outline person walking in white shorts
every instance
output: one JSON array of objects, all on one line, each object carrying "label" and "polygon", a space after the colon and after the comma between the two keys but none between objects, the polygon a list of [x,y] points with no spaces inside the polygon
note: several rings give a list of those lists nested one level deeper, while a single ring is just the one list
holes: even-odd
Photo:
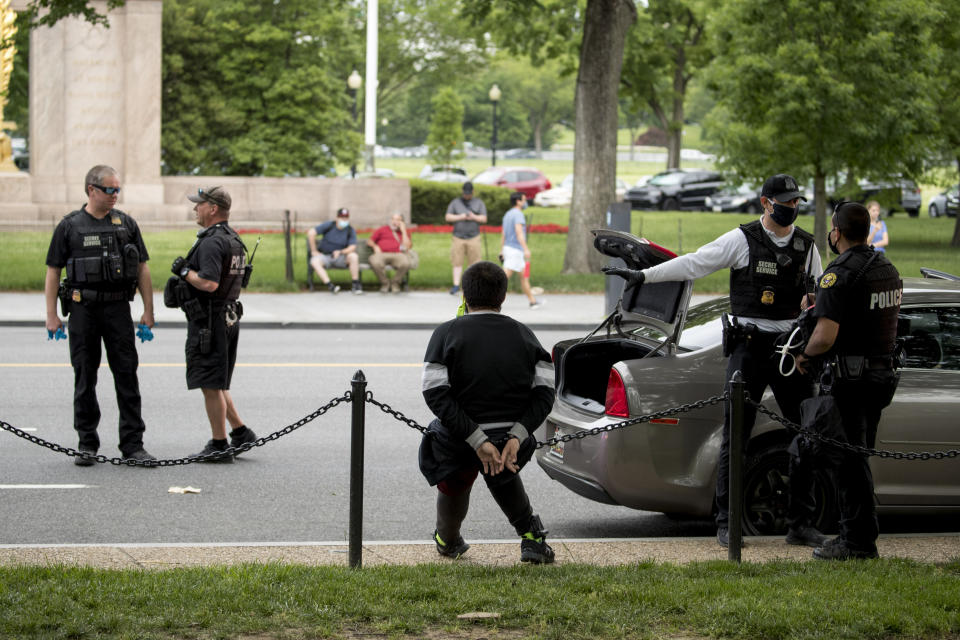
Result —
[{"label": "person walking in white shorts", "polygon": [[538,309],[543,303],[535,298],[530,283],[530,265],[531,253],[527,244],[525,231],[526,223],[522,210],[527,202],[524,193],[515,192],[510,195],[511,208],[504,216],[502,223],[502,233],[500,258],[508,280],[515,273],[519,273],[521,277],[521,290],[527,298],[531,309]]}]

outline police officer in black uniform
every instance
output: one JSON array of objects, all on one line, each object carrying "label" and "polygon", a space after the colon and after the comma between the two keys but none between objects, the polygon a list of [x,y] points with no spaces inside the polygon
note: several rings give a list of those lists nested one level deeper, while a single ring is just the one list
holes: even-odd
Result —
[{"label": "police officer in black uniform", "polygon": [[[201,388],[213,437],[201,451],[189,457],[202,457],[203,461],[233,463],[233,452],[222,453],[233,447],[257,440],[254,432],[245,426],[237,411],[229,391],[236,358],[239,335],[239,320],[242,315],[242,306],[238,299],[242,288],[246,283],[246,249],[238,234],[227,224],[232,201],[228,192],[220,186],[198,189],[198,194],[187,196],[195,205],[197,222],[203,229],[186,257],[177,257],[172,266],[172,272],[184,282],[180,304],[186,315],[188,324],[186,347],[186,376],[188,389]],[[228,445],[226,426],[228,420],[232,428]]]},{"label": "police officer in black uniform", "polygon": [[[96,165],[85,176],[86,205],[64,217],[55,229],[46,257],[47,271],[45,281],[46,329],[54,333],[63,327],[55,306],[60,297],[64,315],[69,314],[69,338],[71,362],[75,373],[74,404],[74,427],[79,435],[79,451],[96,455],[100,445],[97,429],[101,415],[96,393],[97,374],[101,359],[101,341],[106,348],[108,363],[114,379],[119,412],[119,448],[124,458],[148,463],[156,459],[143,449],[144,423],[141,416],[141,399],[137,376],[138,358],[129,302],[138,288],[145,308],[139,323],[154,326],[152,287],[147,261],[149,257],[137,224],[131,217],[115,208],[120,190],[118,173],[107,165]],[[77,466],[90,466],[96,463],[89,455],[74,458]],[[66,278],[61,285],[60,278],[65,266]]]},{"label": "police officer in black uniform", "polygon": [[[808,288],[823,269],[811,234],[794,226],[801,193],[794,178],[786,174],[778,174],[766,179],[761,191],[762,217],[728,232],[694,252],[642,270],[605,266],[604,273],[622,276],[634,287],[646,282],[684,281],[699,278],[723,268],[730,268],[730,300],[732,317],[724,332],[724,354],[729,356],[726,382],[739,370],[751,399],[759,401],[768,386],[772,389],[778,405],[788,419],[798,423],[800,402],[814,393],[810,378],[796,373],[786,377],[781,375],[772,356],[774,344],[780,334],[790,329],[807,299]],[[813,462],[803,441],[795,438],[791,448],[787,543],[817,547],[827,538],[815,528],[815,515]],[[726,412],[716,481],[717,539],[721,546],[727,547],[729,523],[729,449],[730,415]],[[749,403],[744,409],[743,438],[748,441],[757,412]]]},{"label": "police officer in black uniform", "polygon": [[[819,280],[815,305],[811,311],[817,322],[802,354],[797,357],[798,366],[817,372],[824,368],[820,391],[833,395],[847,443],[874,448],[881,412],[891,401],[898,383],[895,353],[898,313],[902,295],[902,281],[897,270],[881,252],[877,252],[866,242],[871,221],[868,210],[860,203],[844,203],[837,208],[828,240],[832,251],[839,254]],[[867,456],[834,448],[829,455],[835,467],[839,492],[841,518],[839,536],[814,550],[814,557],[824,559],[876,558],[878,530],[874,501],[873,482]]]}]

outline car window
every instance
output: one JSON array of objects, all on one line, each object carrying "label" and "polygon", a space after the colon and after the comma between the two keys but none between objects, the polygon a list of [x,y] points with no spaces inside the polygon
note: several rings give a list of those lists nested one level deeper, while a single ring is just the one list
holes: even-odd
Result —
[{"label": "car window", "polygon": [[910,368],[960,370],[960,309],[954,307],[902,308],[898,320],[898,336],[902,338],[905,357],[905,367]]},{"label": "car window", "polygon": [[514,183],[520,181],[520,173],[515,171],[511,171],[506,173],[503,177],[503,181],[510,183]]},{"label": "car window", "polygon": [[684,178],[687,174],[680,172],[673,172],[675,173],[660,174],[655,176],[649,180],[648,185],[659,186],[666,186],[682,184]]},{"label": "car window", "polygon": [[518,172],[520,181],[533,181],[538,179],[539,177],[535,172],[527,171]]}]

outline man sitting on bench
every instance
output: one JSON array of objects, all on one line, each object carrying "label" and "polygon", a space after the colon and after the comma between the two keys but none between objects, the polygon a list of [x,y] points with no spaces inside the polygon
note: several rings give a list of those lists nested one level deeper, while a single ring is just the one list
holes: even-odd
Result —
[{"label": "man sitting on bench", "polygon": [[[337,212],[335,221],[327,221],[307,231],[307,239],[310,252],[310,264],[323,283],[327,285],[331,293],[337,293],[341,288],[331,282],[326,270],[332,268],[349,269],[352,282],[352,293],[358,295],[363,293],[359,273],[359,258],[357,252],[357,238],[355,229],[350,225],[348,208],[340,208]],[[317,240],[318,234],[322,236],[318,246]]]}]

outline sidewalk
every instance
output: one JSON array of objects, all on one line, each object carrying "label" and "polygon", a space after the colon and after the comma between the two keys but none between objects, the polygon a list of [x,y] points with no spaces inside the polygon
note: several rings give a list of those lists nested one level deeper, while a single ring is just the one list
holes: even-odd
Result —
[{"label": "sidewalk", "polygon": [[[402,329],[430,329],[455,316],[461,298],[442,291],[414,291],[396,294],[382,294],[376,291],[367,291],[358,296],[344,290],[335,295],[325,291],[294,293],[244,293],[241,297],[244,307],[243,326],[249,328]],[[603,294],[545,294],[539,297],[545,304],[531,311],[523,294],[509,293],[502,312],[537,330],[545,329],[579,331],[587,331],[597,326],[606,317]],[[45,319],[45,302],[42,292],[1,292],[0,297],[0,326],[43,326]],[[160,291],[154,294],[154,310],[156,322],[165,326],[186,324],[181,310],[165,308]],[[131,305],[134,318],[140,318],[142,305],[138,296]],[[694,304],[713,296],[694,295]]]}]

